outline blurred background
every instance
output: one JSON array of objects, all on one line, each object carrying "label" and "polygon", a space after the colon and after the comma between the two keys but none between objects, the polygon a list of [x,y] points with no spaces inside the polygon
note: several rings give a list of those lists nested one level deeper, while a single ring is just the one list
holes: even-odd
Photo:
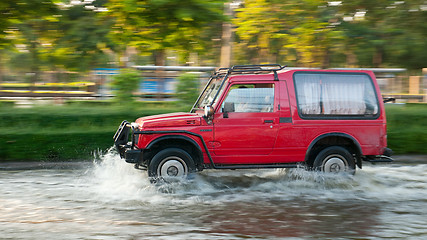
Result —
[{"label": "blurred background", "polygon": [[[227,67],[240,64],[259,64],[276,63],[293,67],[318,68],[360,68],[372,70],[376,74],[384,98],[394,98],[397,103],[427,103],[427,60],[427,2],[423,0],[363,0],[341,1],[307,0],[180,0],[3,0],[0,5],[0,114],[2,118],[0,125],[0,159],[65,159],[82,158],[96,149],[105,149],[112,144],[110,137],[124,117],[130,121],[140,116],[181,110],[188,111],[213,70],[218,67]],[[408,106],[389,106],[389,126],[390,144],[401,152],[427,153],[422,144],[427,141],[424,136],[405,136],[399,126],[413,125],[401,120],[401,114],[411,112],[413,117],[402,117],[416,123],[412,134],[425,130],[427,110],[424,104],[411,105],[411,111],[406,110]],[[75,141],[67,141],[72,134],[76,134]],[[72,149],[71,153],[64,155],[65,149]],[[62,137],[66,143],[59,144]],[[24,152],[21,146],[28,146]]]},{"label": "blurred background", "polygon": [[[204,78],[216,67],[226,67],[239,64],[253,64],[276,63],[293,67],[328,68],[378,68],[375,73],[385,80],[380,83],[384,93],[393,94],[403,93],[421,101],[425,85],[422,75],[422,69],[427,66],[426,56],[427,52],[427,3],[423,0],[396,1],[392,0],[371,1],[365,0],[339,1],[311,0],[237,0],[233,1],[219,0],[145,0],[4,0],[0,5],[0,92],[2,97],[9,96],[78,96],[102,97],[111,93],[109,84],[112,76],[118,74],[123,67],[139,69],[142,77],[135,91],[145,97],[168,98],[176,92],[176,77],[185,72],[196,72]],[[182,66],[173,68],[161,68],[152,66]],[[416,76],[410,83],[410,76]]]},{"label": "blurred background", "polygon": [[[427,40],[427,0],[351,0],[335,1],[313,0],[14,0],[0,0],[0,239],[300,239],[427,239],[426,219],[427,213],[427,90]],[[150,184],[146,175],[123,161],[112,149],[114,134],[122,120],[132,121],[143,116],[189,110],[214,68],[243,64],[264,64],[269,63],[308,68],[363,68],[375,72],[384,98],[395,98],[394,103],[386,103],[388,146],[394,150],[396,162],[389,165],[365,164],[355,176],[325,176],[302,170],[204,171],[183,183],[159,186]]]}]

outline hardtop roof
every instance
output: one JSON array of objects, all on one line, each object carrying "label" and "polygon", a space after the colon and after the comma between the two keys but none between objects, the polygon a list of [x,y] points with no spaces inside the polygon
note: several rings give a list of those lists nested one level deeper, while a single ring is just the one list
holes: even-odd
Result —
[{"label": "hardtop roof", "polygon": [[220,77],[226,76],[234,80],[241,80],[243,77],[246,80],[279,80],[279,76],[291,74],[294,72],[307,72],[340,73],[365,73],[371,75],[373,75],[372,71],[361,69],[328,69],[310,68],[292,67],[282,66],[278,64],[262,64],[260,65],[238,65],[228,68],[221,68],[217,71],[215,73],[216,76]]}]

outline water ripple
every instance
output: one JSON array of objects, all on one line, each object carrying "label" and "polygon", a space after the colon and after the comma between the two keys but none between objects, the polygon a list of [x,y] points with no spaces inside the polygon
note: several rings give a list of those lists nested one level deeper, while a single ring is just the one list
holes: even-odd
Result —
[{"label": "water ripple", "polygon": [[218,239],[266,238],[309,239],[327,238],[332,239],[373,239],[382,238],[405,239],[426,239],[427,229],[424,225],[427,220],[427,164],[407,164],[367,165],[353,176],[337,175],[327,175],[296,169],[220,171],[209,170],[193,175],[188,181],[171,184],[153,185],[148,181],[146,172],[136,170],[113,153],[109,153],[88,167],[81,169],[45,169],[2,171],[0,177],[0,229],[3,238],[12,239],[56,238],[67,239]]}]

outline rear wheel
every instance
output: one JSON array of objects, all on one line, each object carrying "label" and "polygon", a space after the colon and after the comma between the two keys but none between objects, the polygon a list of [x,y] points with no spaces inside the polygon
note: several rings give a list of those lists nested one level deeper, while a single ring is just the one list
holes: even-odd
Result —
[{"label": "rear wheel", "polygon": [[326,148],[319,153],[316,157],[314,162],[313,167],[315,171],[320,171],[328,173],[344,173],[355,174],[355,162],[353,157],[349,151],[346,148],[338,146],[332,146]]},{"label": "rear wheel", "polygon": [[185,151],[181,149],[177,148],[167,148],[157,153],[153,158],[148,167],[148,174],[152,182],[156,182],[159,180],[167,182],[173,182],[181,180],[186,179],[189,173],[194,171],[195,167],[192,157]]}]

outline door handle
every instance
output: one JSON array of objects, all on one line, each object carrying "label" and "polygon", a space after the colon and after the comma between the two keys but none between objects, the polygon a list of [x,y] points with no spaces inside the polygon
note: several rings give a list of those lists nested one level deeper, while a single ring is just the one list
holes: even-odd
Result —
[{"label": "door handle", "polygon": [[274,120],[264,120],[264,123],[274,123]]}]

